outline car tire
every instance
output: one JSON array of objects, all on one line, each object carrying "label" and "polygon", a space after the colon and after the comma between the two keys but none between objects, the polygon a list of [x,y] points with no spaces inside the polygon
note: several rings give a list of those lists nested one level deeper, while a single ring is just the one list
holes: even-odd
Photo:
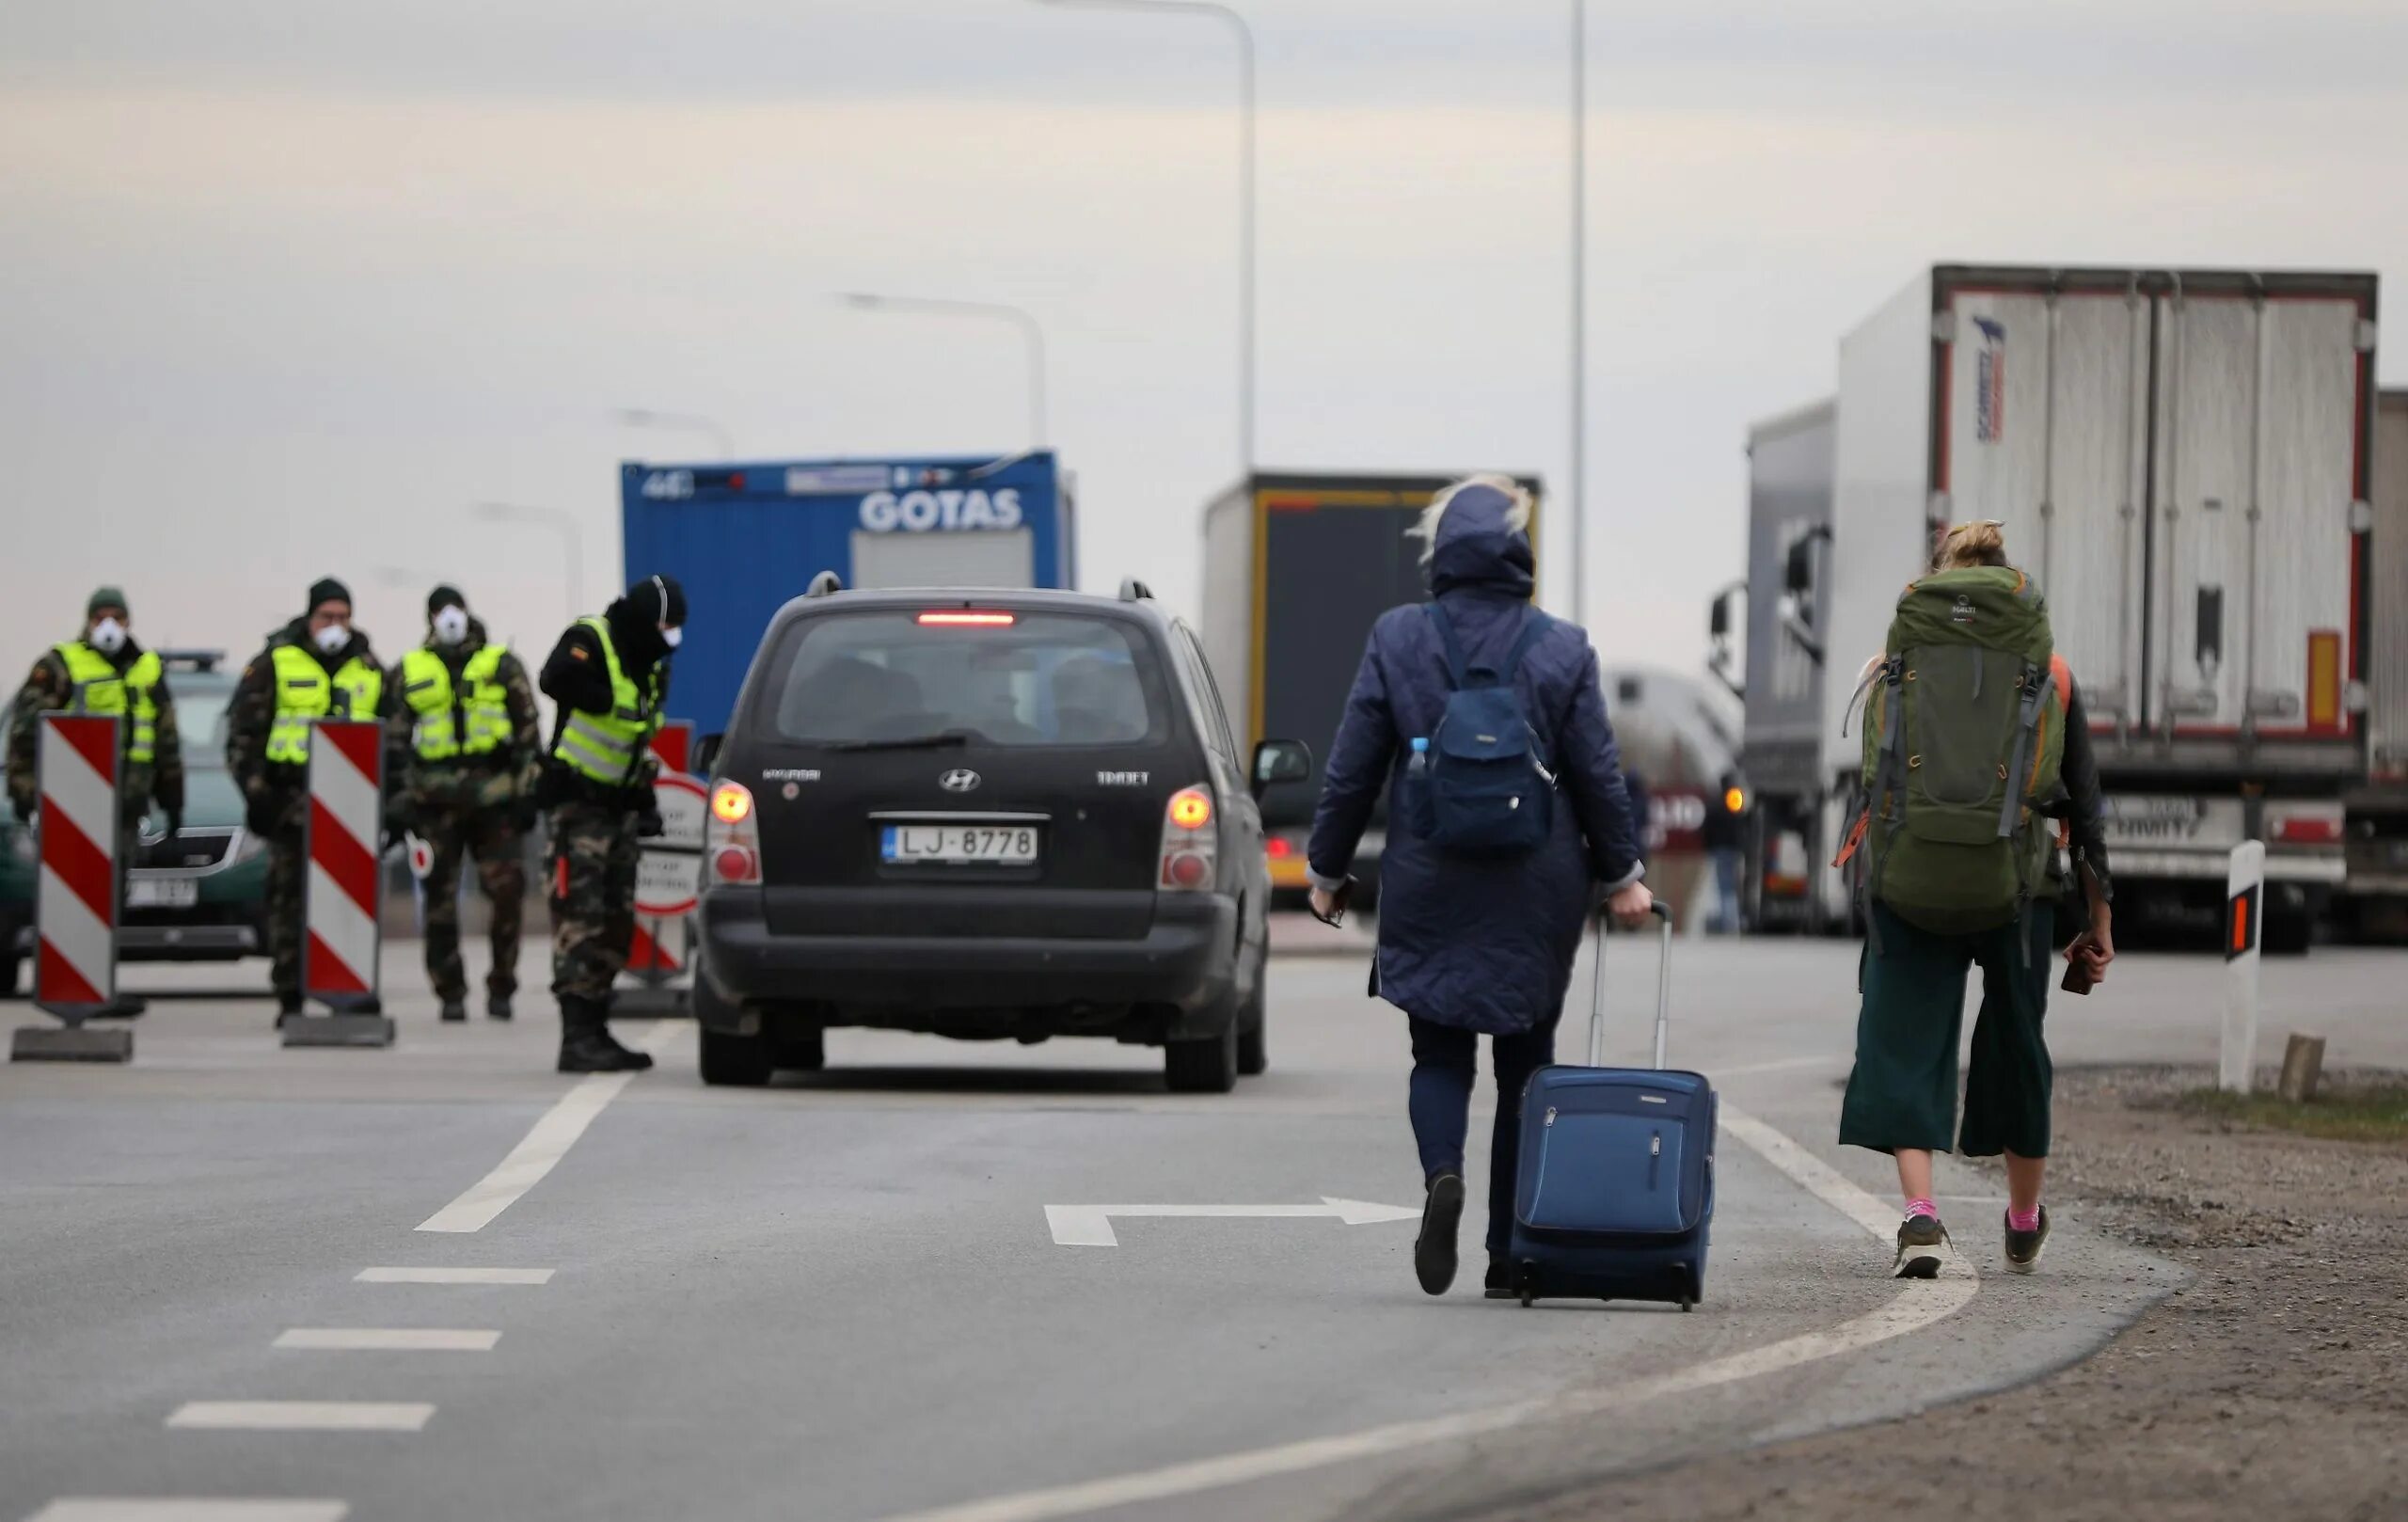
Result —
[{"label": "car tire", "polygon": [[1238,1075],[1244,1077],[1261,1076],[1268,1069],[1266,974],[1259,974],[1254,993],[1239,1011],[1236,1065]]},{"label": "car tire", "polygon": [[737,1036],[702,1027],[699,1032],[699,1069],[704,1084],[713,1086],[761,1086],[768,1084],[776,1066],[772,1048],[768,1038]]},{"label": "car tire", "polygon": [[[0,956],[0,997],[14,998],[20,994],[22,973],[24,958],[20,954],[11,951]],[[9,933],[4,928],[0,928],[0,934]]]},{"label": "car tire", "polygon": [[823,1070],[826,1066],[824,1030],[817,1026],[780,1029],[775,1035],[774,1058],[776,1068],[791,1070],[816,1072]]},{"label": "car tire", "polygon": [[1173,1040],[1164,1045],[1164,1069],[1167,1086],[1171,1092],[1226,1094],[1234,1088],[1239,1070],[1240,1030],[1235,1013],[1218,1035],[1194,1040]]}]

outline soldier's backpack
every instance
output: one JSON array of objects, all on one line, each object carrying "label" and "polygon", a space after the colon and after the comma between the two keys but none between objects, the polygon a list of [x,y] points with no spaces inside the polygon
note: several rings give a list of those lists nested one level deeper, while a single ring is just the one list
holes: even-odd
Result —
[{"label": "soldier's backpack", "polygon": [[1910,925],[1943,935],[1997,927],[2017,919],[2043,883],[2052,848],[2051,823],[2035,809],[2058,786],[2069,677],[2056,654],[2045,600],[2026,577],[2012,568],[1975,567],[1937,573],[1909,584],[1897,603],[1881,660],[1865,679],[1862,774],[1864,803],[1835,866],[1863,849],[1861,888],[1866,902],[1879,901]]}]

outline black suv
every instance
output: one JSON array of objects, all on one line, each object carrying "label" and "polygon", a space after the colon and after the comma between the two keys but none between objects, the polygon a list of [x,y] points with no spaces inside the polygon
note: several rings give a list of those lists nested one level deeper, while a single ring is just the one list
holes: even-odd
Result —
[{"label": "black suv", "polygon": [[694,1007],[706,1084],[760,1085],[777,1069],[820,1069],[827,1026],[869,1026],[1032,1043],[1062,1034],[1162,1046],[1172,1090],[1222,1093],[1266,1066],[1267,877],[1259,800],[1266,787],[1305,778],[1310,760],[1302,744],[1271,740],[1242,756],[1196,636],[1133,582],[1116,599],[1053,591],[840,591],[827,576],[774,616],[755,655],[712,768]]}]

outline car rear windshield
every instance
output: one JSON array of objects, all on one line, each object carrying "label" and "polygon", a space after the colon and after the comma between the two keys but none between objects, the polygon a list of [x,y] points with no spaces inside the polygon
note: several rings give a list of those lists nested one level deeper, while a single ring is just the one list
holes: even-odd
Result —
[{"label": "car rear windshield", "polygon": [[1069,613],[905,610],[813,615],[791,626],[773,664],[768,695],[774,732],[785,740],[815,744],[879,746],[917,742],[1014,747],[1152,745],[1164,739],[1170,707],[1158,660],[1141,630],[1122,620]]}]

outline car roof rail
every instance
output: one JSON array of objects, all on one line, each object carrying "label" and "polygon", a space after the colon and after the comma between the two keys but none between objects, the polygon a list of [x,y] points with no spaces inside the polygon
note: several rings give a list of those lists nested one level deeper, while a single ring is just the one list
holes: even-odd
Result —
[{"label": "car roof rail", "polygon": [[845,591],[843,579],[833,569],[825,569],[816,575],[807,586],[804,595],[808,597],[819,597]]},{"label": "car roof rail", "polygon": [[1153,600],[1153,594],[1145,583],[1133,578],[1127,578],[1121,582],[1118,595],[1119,600],[1124,602],[1148,601]]}]

